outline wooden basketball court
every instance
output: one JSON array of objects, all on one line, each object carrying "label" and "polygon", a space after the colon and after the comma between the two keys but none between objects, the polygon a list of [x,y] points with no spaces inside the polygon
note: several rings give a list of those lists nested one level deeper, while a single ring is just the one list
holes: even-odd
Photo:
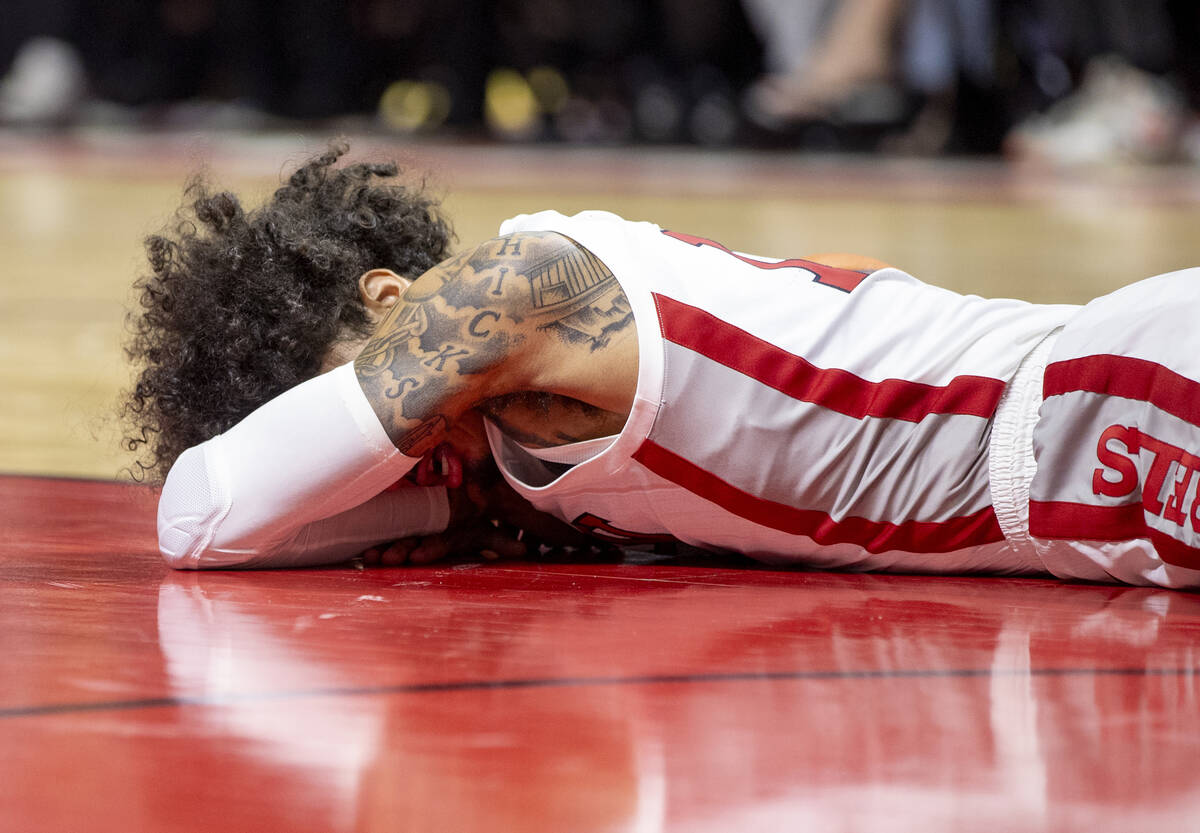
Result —
[{"label": "wooden basketball court", "polygon": [[[170,219],[184,176],[201,160],[229,187],[267,194],[284,166],[322,145],[297,136],[229,138],[87,134],[70,137],[0,137],[0,540],[0,831],[660,831],[1192,831],[1200,814],[1200,594],[1043,581],[835,574],[769,570],[741,560],[638,555],[616,562],[451,563],[434,567],[191,574],[169,572],[155,551],[153,490],[118,480],[125,464],[113,410],[127,377],[120,355],[122,309],[140,258],[139,239]],[[376,140],[357,144],[368,156],[397,151],[444,189],[463,244],[490,236],[502,218],[528,210],[602,208],[718,240],[733,249],[782,256],[841,249],[871,254],[955,290],[1047,301],[1081,301],[1143,276],[1200,263],[1200,177],[1188,170],[1116,171],[1070,176],[1011,171],[998,164],[861,160],[607,149],[386,146]]]}]

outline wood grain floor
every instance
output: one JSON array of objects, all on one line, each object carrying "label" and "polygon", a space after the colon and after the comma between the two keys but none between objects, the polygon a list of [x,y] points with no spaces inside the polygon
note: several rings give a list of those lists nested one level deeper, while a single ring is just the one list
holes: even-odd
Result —
[{"label": "wood grain floor", "polygon": [[[462,246],[492,236],[502,218],[548,207],[568,212],[597,207],[716,239],[737,250],[779,256],[838,250],[868,254],[901,266],[924,280],[966,292],[1048,302],[1078,302],[1151,274],[1200,263],[1200,175],[1190,170],[1112,171],[1064,176],[1010,170],[997,163],[928,162],[612,149],[398,146],[365,139],[355,149],[366,156],[397,155],[445,194]],[[269,193],[288,166],[324,145],[321,138],[286,135],[263,137],[134,136],[101,134],[68,137],[0,136],[0,471],[117,477],[129,461],[120,448],[115,408],[129,379],[121,351],[123,315],[132,281],[143,268],[141,239],[169,222],[186,176],[205,164],[217,182],[259,198]]]}]

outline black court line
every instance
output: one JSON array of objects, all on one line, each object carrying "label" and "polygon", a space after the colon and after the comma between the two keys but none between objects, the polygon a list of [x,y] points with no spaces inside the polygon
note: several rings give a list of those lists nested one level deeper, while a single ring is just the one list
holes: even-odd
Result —
[{"label": "black court line", "polygon": [[65,714],[195,706],[218,706],[312,698],[376,696],[474,691],[625,685],[693,684],[735,682],[865,680],[888,679],[957,679],[961,678],[1111,676],[1130,677],[1200,677],[1200,666],[1181,668],[1047,668],[998,670],[992,669],[952,669],[747,672],[639,676],[539,678],[444,682],[355,687],[340,687],[193,697],[186,696],[24,706],[0,708],[0,719]]}]

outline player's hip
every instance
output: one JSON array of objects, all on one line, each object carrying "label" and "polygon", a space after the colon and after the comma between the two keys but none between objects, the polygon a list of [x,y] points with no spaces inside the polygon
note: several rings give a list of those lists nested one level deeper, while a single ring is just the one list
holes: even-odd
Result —
[{"label": "player's hip", "polygon": [[1200,585],[1200,342],[1195,323],[1200,304],[1200,269],[1163,275],[1132,285],[1088,304],[1066,325],[1050,351],[1043,376],[1040,407],[1030,435],[1029,453],[1037,463],[1029,487],[1028,531],[1051,572],[1081,578],[1116,578],[1127,582],[1187,586]]}]

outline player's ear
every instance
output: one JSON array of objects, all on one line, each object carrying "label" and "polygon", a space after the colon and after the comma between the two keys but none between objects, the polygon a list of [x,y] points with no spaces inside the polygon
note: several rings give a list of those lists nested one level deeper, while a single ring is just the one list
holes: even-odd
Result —
[{"label": "player's ear", "polygon": [[358,283],[360,296],[368,311],[381,316],[397,302],[412,282],[388,269],[373,269],[360,276]]}]

